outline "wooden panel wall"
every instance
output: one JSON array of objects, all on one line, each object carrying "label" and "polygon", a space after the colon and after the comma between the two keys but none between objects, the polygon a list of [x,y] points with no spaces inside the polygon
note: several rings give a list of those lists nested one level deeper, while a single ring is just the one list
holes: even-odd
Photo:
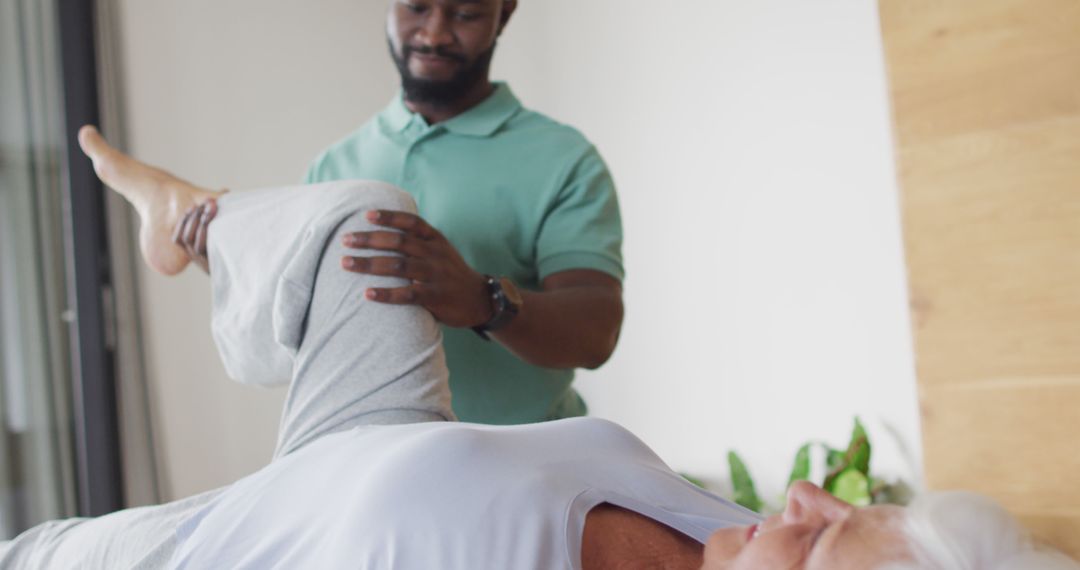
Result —
[{"label": "wooden panel wall", "polygon": [[1080,0],[879,0],[897,138],[906,249],[912,302],[926,472],[930,488],[967,488],[994,496],[1032,527],[1037,536],[1080,558]]}]

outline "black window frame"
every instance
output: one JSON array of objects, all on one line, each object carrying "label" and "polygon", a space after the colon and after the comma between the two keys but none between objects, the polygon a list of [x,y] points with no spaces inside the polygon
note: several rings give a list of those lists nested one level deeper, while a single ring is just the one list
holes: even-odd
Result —
[{"label": "black window frame", "polygon": [[124,491],[117,399],[115,355],[108,341],[111,334],[108,302],[112,280],[103,185],[96,176],[91,162],[80,150],[77,138],[79,128],[86,124],[99,124],[100,114],[95,36],[96,4],[95,0],[57,0],[60,33],[67,168],[68,210],[65,214],[65,247],[68,258],[68,297],[76,317],[71,324],[73,430],[79,516],[99,516],[123,508]]}]

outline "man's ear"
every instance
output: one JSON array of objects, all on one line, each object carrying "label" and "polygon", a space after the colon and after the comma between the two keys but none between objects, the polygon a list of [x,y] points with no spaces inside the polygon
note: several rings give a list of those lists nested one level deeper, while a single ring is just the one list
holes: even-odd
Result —
[{"label": "man's ear", "polygon": [[502,5],[502,11],[500,19],[499,30],[498,32],[500,36],[508,23],[511,17],[516,10],[518,4],[517,0],[503,0]]}]

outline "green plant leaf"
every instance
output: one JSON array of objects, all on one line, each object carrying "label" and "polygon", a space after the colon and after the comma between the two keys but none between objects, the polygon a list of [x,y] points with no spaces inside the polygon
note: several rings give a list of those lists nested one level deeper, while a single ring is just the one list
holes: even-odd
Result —
[{"label": "green plant leaf", "polygon": [[811,444],[807,443],[800,447],[796,454],[793,466],[787,485],[789,488],[795,481],[802,480],[808,480],[811,466],[810,461],[810,452]]},{"label": "green plant leaf", "polygon": [[826,466],[828,471],[841,470],[844,462],[845,452],[840,450],[835,449],[823,444],[823,446],[826,452]]},{"label": "green plant leaf", "polygon": [[823,446],[826,451],[826,465],[827,469],[824,480],[821,485],[823,489],[831,493],[837,476],[849,467],[847,452],[832,448],[823,444]]},{"label": "green plant leaf", "polygon": [[821,486],[831,493],[835,487],[837,477],[849,469],[855,469],[868,478],[871,452],[870,442],[863,426],[857,416],[848,449],[844,453],[827,447],[827,463],[828,469],[825,480]]},{"label": "green plant leaf", "polygon": [[735,451],[728,452],[728,460],[732,485],[734,494],[733,501],[746,508],[755,512],[760,512],[762,507],[762,502],[758,496],[752,479],[743,461]]},{"label": "green plant leaf", "polygon": [[856,417],[851,440],[848,451],[848,456],[851,458],[849,464],[860,471],[864,475],[869,476],[869,469],[871,453],[871,446],[865,430],[858,417]]},{"label": "green plant leaf", "polygon": [[836,477],[834,483],[831,493],[838,498],[858,507],[871,505],[872,500],[868,477],[856,468],[849,468]]}]

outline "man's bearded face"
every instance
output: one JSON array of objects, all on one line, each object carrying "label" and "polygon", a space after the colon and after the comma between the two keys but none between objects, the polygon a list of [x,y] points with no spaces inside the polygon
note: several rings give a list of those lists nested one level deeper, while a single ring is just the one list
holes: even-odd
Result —
[{"label": "man's bearded face", "polygon": [[[400,75],[406,101],[439,105],[448,105],[460,100],[479,83],[487,80],[496,45],[496,41],[487,49],[471,59],[464,55],[442,47],[413,46],[403,42],[400,51],[395,49],[393,40],[388,40],[390,52]],[[414,71],[417,66],[431,72],[421,74]]]}]

